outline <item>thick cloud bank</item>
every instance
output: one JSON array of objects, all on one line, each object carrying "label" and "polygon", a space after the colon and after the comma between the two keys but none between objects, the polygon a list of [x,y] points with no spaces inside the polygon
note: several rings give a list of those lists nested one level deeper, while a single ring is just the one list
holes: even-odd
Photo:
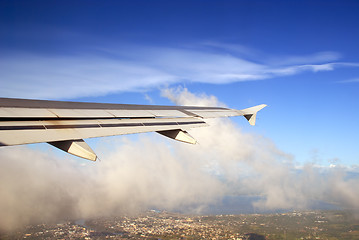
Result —
[{"label": "thick cloud bank", "polygon": [[[0,219],[0,230],[9,230],[29,223],[67,219],[107,216],[139,211],[150,208],[199,212],[206,207],[220,203],[224,196],[260,196],[253,204],[254,208],[261,210],[294,208],[303,209],[310,207],[313,201],[324,201],[334,203],[341,207],[358,209],[359,205],[358,177],[346,175],[347,169],[336,167],[328,169],[315,167],[309,164],[300,168],[294,165],[291,156],[277,149],[272,141],[262,136],[245,133],[229,119],[211,120],[211,127],[194,129],[191,133],[199,142],[198,146],[176,142],[155,134],[142,134],[135,138],[125,136],[102,139],[95,148],[102,161],[94,163],[72,158],[62,159],[54,154],[57,150],[46,152],[36,151],[25,146],[0,148],[0,211],[2,215]],[[214,96],[197,96],[184,89],[166,89],[162,94],[178,104],[221,105]]]}]

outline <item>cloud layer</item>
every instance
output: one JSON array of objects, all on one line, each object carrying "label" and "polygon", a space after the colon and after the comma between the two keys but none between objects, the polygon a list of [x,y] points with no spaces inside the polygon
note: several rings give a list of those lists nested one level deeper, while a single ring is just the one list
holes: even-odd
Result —
[{"label": "cloud layer", "polygon": [[[246,133],[228,119],[217,119],[210,122],[211,127],[194,129],[191,133],[199,142],[198,146],[176,142],[154,134],[142,134],[136,139],[125,136],[101,139],[95,150],[100,156],[102,161],[94,163],[90,162],[80,165],[83,160],[71,158],[63,160],[52,152],[39,152],[23,146],[0,148],[0,211],[2,215],[0,222],[0,230],[11,230],[24,224],[65,219],[70,219],[117,215],[125,213],[133,213],[150,208],[173,210],[180,210],[199,213],[204,209],[217,204],[226,196],[259,196],[252,206],[259,210],[282,209],[306,209],[315,201],[324,201],[334,203],[341,207],[359,210],[358,174],[351,178],[346,174],[347,170],[339,167],[324,169],[308,164],[299,169],[293,162],[292,156],[279,150],[270,140],[258,135]],[[165,89],[162,94],[178,104],[223,105],[213,96],[195,95],[185,89]]]},{"label": "cloud layer", "polygon": [[108,49],[98,48],[75,54],[40,54],[17,52],[7,52],[0,56],[0,79],[1,83],[0,96],[8,97],[60,99],[104,95],[115,92],[132,91],[142,91],[161,86],[167,86],[173,83],[184,82],[196,82],[216,84],[222,84],[241,81],[251,81],[298,74],[304,72],[330,71],[337,67],[349,64],[336,62],[340,56],[333,52],[321,52],[306,56],[292,56],[272,57],[257,53],[253,50],[241,46],[215,43],[207,43],[195,47],[179,48],[159,47],[125,46]]}]

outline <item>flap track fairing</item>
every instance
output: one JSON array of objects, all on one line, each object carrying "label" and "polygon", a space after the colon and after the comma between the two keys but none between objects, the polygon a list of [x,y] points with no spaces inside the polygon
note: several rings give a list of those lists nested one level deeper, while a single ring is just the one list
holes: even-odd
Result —
[{"label": "flap track fairing", "polygon": [[162,135],[173,139],[179,141],[192,144],[196,144],[197,142],[189,133],[185,131],[180,129],[175,129],[177,130],[158,131],[156,132]]},{"label": "flap track fairing", "polygon": [[85,141],[81,139],[76,139],[78,140],[69,140],[63,141],[47,142],[51,145],[64,151],[79,157],[87,159],[92,161],[96,161],[97,157],[93,150],[90,147]]}]

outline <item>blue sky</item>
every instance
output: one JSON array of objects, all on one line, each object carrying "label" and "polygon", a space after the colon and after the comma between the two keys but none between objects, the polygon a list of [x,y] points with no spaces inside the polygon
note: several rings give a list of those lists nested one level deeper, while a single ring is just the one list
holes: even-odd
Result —
[{"label": "blue sky", "polygon": [[359,129],[357,124],[359,115],[359,50],[357,46],[359,41],[359,3],[355,1],[105,1],[0,1],[0,96],[9,97],[147,104],[173,104],[161,95],[161,89],[182,86],[192,92],[213,95],[229,107],[239,109],[264,103],[270,106],[261,112],[256,127],[250,127],[241,117],[233,120],[246,131],[256,133],[270,139],[283,151],[292,155],[297,163],[313,162],[327,166],[332,163],[350,166],[359,164]]}]

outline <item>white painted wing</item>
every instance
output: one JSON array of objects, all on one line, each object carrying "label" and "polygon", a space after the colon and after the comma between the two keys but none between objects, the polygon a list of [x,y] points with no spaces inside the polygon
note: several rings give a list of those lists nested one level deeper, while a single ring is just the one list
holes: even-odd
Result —
[{"label": "white painted wing", "polygon": [[96,160],[96,155],[82,139],[89,138],[147,132],[158,132],[165,136],[181,141],[195,144],[195,140],[186,131],[192,128],[197,127],[207,126],[204,120],[205,118],[236,116],[245,116],[252,126],[255,122],[256,113],[266,105],[261,105],[241,110],[213,107],[173,106],[139,105],[117,104],[89,103],[35,100],[0,98],[0,146],[5,146],[43,142],[47,142],[63,150],[78,156],[92,160]]},{"label": "white painted wing", "polygon": [[0,142],[1,146],[46,142],[80,139],[99,137],[148,132],[152,132],[178,129],[185,130],[196,127],[206,126],[207,124],[202,120],[194,118],[150,118],[148,119],[96,119],[86,120],[82,119],[74,120],[58,120],[24,121],[2,121],[0,124]]}]

